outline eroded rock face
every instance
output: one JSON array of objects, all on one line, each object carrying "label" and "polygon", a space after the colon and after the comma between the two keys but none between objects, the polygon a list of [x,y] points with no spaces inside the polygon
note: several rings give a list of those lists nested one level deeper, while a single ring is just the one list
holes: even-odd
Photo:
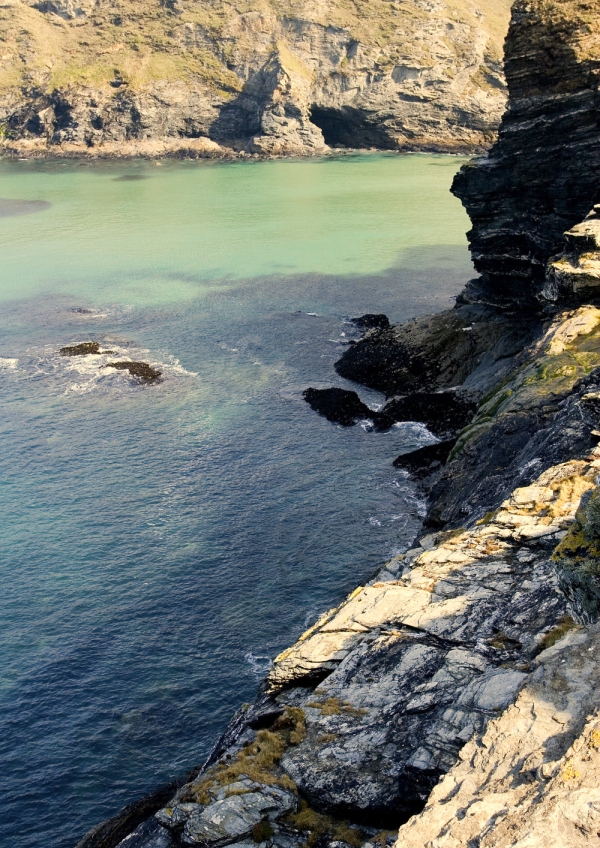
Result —
[{"label": "eroded rock face", "polygon": [[534,662],[535,669],[513,705],[500,717],[490,723],[484,735],[467,744],[461,753],[460,760],[433,791],[424,812],[400,829],[397,848],[433,848],[437,846],[464,846],[476,844],[482,848],[565,848],[583,848],[595,843],[600,826],[600,722],[597,693],[600,682],[600,631],[597,625],[588,631],[576,629],[539,655]]},{"label": "eroded rock face", "polygon": [[[235,10],[221,1],[171,0],[159,3],[142,0],[50,0],[46,2],[14,1],[0,6],[0,28],[6,34],[3,60],[13,73],[0,89],[0,124],[5,152],[41,154],[59,144],[65,152],[110,150],[114,154],[144,152],[144,142],[175,144],[182,139],[210,139],[222,148],[260,155],[316,154],[330,146],[468,152],[486,148],[493,139],[506,100],[500,53],[508,22],[510,0],[449,3],[444,0],[409,0],[405,4],[376,0],[358,9],[336,0],[316,4],[303,0],[285,9],[272,0]],[[199,153],[217,156],[223,152],[204,146]],[[181,156],[194,149],[182,146]]]},{"label": "eroded rock face", "polygon": [[569,457],[584,457],[594,444],[593,430],[600,426],[600,409],[590,396],[598,392],[600,357],[600,311],[593,305],[559,315],[542,337],[513,363],[514,371],[497,384],[484,398],[473,420],[461,433],[447,463],[431,486],[429,498],[428,521],[432,526],[455,526],[480,518],[489,510],[494,509],[513,487],[530,483],[545,468]]},{"label": "eroded rock face", "polygon": [[581,223],[577,224],[564,234],[566,246],[565,251],[559,256],[552,259],[547,268],[545,283],[542,292],[542,298],[552,302],[579,302],[584,299],[597,301],[600,297],[600,205],[597,205]]},{"label": "eroded rock face", "polygon": [[467,382],[467,389],[486,391],[511,370],[513,358],[539,333],[540,325],[532,315],[515,314],[480,305],[465,305],[431,315],[420,316],[404,324],[374,328],[355,344],[348,347],[334,368],[342,377],[361,383],[384,393],[389,397],[415,392],[428,392],[461,385],[475,372],[477,376]]},{"label": "eroded rock face", "polygon": [[516,0],[505,48],[505,69],[509,91],[509,103],[500,128],[499,137],[487,156],[464,167],[455,178],[453,192],[463,201],[473,225],[469,237],[474,264],[481,277],[468,285],[464,297],[472,302],[534,304],[543,286],[548,259],[564,249],[564,232],[580,222],[600,198],[600,135],[598,131],[600,48],[600,4],[578,0]]},{"label": "eroded rock face", "polygon": [[[382,827],[393,827],[421,810],[442,775],[460,775],[464,793],[478,794],[465,769],[467,757],[484,785],[485,769],[500,761],[506,772],[516,769],[525,777],[511,786],[516,798],[533,798],[531,771],[541,785],[562,767],[557,761],[566,753],[594,699],[595,678],[600,672],[595,657],[589,657],[587,633],[574,622],[554,571],[551,554],[573,523],[581,495],[594,491],[600,455],[599,448],[583,460],[564,463],[548,469],[530,486],[516,489],[489,521],[457,533],[423,540],[422,545],[388,563],[372,584],[357,589],[341,606],[325,614],[296,644],[276,658],[261,699],[232,721],[232,731],[210,766],[177,792],[172,801],[157,814],[154,826],[144,824],[130,840],[134,846],[154,847],[163,827],[167,844],[216,846],[249,842],[259,826],[277,848],[293,848],[304,843],[317,824],[332,839],[336,828],[347,827],[345,841],[355,845]],[[456,813],[429,807],[422,813],[478,834],[483,818],[474,814],[464,826]],[[508,731],[512,736],[492,757],[487,739],[505,739]],[[447,778],[433,791],[452,797]],[[568,668],[562,663],[565,645],[574,649]],[[530,734],[523,745],[518,734]],[[478,740],[486,733],[482,749]]]}]

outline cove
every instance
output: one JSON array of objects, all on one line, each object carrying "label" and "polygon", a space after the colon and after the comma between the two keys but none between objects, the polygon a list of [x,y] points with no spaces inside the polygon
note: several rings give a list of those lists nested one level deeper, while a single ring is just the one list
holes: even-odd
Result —
[{"label": "cove", "polygon": [[[0,602],[2,653],[0,742],[6,842],[16,848],[43,845],[71,848],[88,828],[159,784],[201,762],[233,711],[253,694],[270,661],[326,608],[334,604],[415,534],[423,504],[409,479],[390,464],[398,453],[433,441],[422,426],[406,423],[384,433],[339,429],[313,413],[301,398],[306,385],[352,386],[334,375],[333,364],[356,331],[348,318],[366,312],[385,312],[394,322],[448,306],[472,273],[464,234],[469,222],[448,188],[461,160],[454,157],[373,155],[296,162],[123,164],[0,163],[0,197],[27,205],[30,214],[0,218],[0,384],[3,398],[0,557],[4,590]],[[163,373],[162,383],[141,386],[127,372],[102,368],[102,357],[60,357],[59,348],[91,340],[123,357],[148,362]],[[381,396],[360,390],[367,404],[382,403]]]}]

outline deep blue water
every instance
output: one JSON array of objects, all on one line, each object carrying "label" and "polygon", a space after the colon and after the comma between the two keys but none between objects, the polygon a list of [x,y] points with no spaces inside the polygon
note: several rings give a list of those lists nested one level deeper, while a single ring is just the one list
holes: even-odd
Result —
[{"label": "deep blue water", "polygon": [[[118,222],[122,240],[117,243],[106,224],[107,201],[98,187],[113,181],[119,167],[82,170],[25,164],[0,166],[0,197],[48,200],[53,206],[26,216],[0,218],[0,247],[11,260],[0,269],[1,510],[0,555],[1,568],[0,791],[5,802],[0,843],[13,848],[72,848],[87,829],[152,788],[200,763],[240,702],[251,699],[270,661],[324,609],[333,605],[415,535],[423,505],[406,476],[391,466],[396,454],[432,440],[421,426],[408,423],[383,434],[333,426],[310,410],[300,395],[306,385],[347,385],[332,368],[354,330],[346,318],[367,311],[386,312],[394,321],[448,306],[469,275],[462,209],[452,197],[431,234],[431,207],[439,208],[458,161],[440,157],[374,157],[355,162],[352,209],[342,210],[359,232],[367,217],[373,270],[336,260],[317,227],[315,255],[340,266],[339,274],[324,270],[319,258],[311,271],[311,238],[304,238],[303,269],[265,274],[257,266],[244,277],[244,245],[236,240],[236,216],[222,219],[223,242],[238,263],[221,276],[210,276],[199,255],[194,273],[194,220],[188,211],[185,262],[166,249],[164,264],[149,263],[135,206],[160,219],[183,173],[187,181],[219,178],[218,167],[172,168],[149,198],[142,182],[123,183],[126,199],[110,196],[110,215],[121,216],[120,202],[130,205]],[[153,363],[164,372],[161,384],[140,386],[124,372],[101,368],[107,357],[64,358],[57,355],[60,345],[94,339],[120,355]],[[393,262],[378,260],[377,238],[393,239],[396,208],[410,205],[421,187],[424,209],[405,211],[413,223],[409,242]],[[286,175],[286,163],[266,163],[241,172],[254,192],[273,190]],[[83,228],[77,215],[65,218],[64,208],[85,196],[86,179],[96,187]],[[271,231],[264,243],[277,265],[291,235]],[[221,204],[237,205],[236,182],[227,171],[228,188],[219,187]],[[398,194],[406,181],[410,194],[374,203],[383,182]],[[381,403],[381,396],[360,390],[366,402]],[[316,163],[288,163],[311,174]],[[86,232],[94,246],[93,264],[86,250]],[[254,222],[254,237],[260,238],[260,220]]]}]

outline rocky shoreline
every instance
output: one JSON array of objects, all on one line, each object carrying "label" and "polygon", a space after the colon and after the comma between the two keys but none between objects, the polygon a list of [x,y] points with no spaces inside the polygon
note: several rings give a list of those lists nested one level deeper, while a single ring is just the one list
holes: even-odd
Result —
[{"label": "rocky shoreline", "polygon": [[509,17],[510,0],[454,0],[372,0],[354,5],[341,0],[297,0],[291,6],[274,0],[233,6],[220,0],[163,0],[154,3],[147,0],[5,0],[0,7],[0,31],[3,35],[0,59],[0,154],[8,157],[152,157],[231,158],[238,154],[261,157],[319,155],[335,148],[471,153],[486,150],[494,139],[506,100],[501,51]]},{"label": "rocky shoreline", "polygon": [[[275,661],[253,704],[238,711],[206,762],[177,787],[89,832],[77,848],[178,848],[187,844],[213,848],[377,848],[396,843],[399,848],[576,848],[595,842],[600,828],[600,452],[600,242],[597,108],[600,30],[597,2],[516,0],[506,48],[509,107],[491,154],[464,167],[454,186],[474,221],[469,237],[479,277],[468,286],[454,309],[392,327],[380,315],[359,342],[349,346],[335,368],[343,376],[386,393],[387,421],[421,410],[423,420],[459,389],[474,405],[466,422],[447,405],[440,445],[395,460],[419,478],[427,494],[427,517],[413,547],[385,564],[373,578],[324,615]],[[306,398],[320,412],[347,426],[366,413],[353,393],[314,394]]]}]

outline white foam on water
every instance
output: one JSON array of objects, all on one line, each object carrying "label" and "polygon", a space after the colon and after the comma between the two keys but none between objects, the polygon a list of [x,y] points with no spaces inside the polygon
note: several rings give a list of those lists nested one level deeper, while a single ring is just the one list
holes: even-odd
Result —
[{"label": "white foam on water", "polygon": [[374,428],[373,422],[369,419],[365,419],[358,422],[362,430],[366,432],[373,432]]},{"label": "white foam on water", "polygon": [[432,433],[424,423],[412,421],[401,421],[393,424],[392,429],[401,430],[402,434],[407,440],[419,442],[418,448],[429,444],[435,444],[442,441]]},{"label": "white foam on water", "polygon": [[[52,378],[62,383],[61,388],[64,394],[76,393],[83,394],[102,388],[112,389],[118,386],[123,388],[141,385],[139,381],[125,369],[115,369],[105,367],[114,362],[126,362],[142,361],[161,372],[162,380],[196,379],[198,374],[183,367],[179,359],[169,353],[158,358],[146,348],[137,347],[133,344],[115,341],[108,337],[100,341],[101,353],[78,356],[64,356],[59,353],[60,345],[44,347],[43,352],[35,357],[32,376],[38,378]],[[63,386],[66,379],[67,385]]]},{"label": "white foam on water", "polygon": [[0,368],[8,369],[13,370],[17,368],[19,362],[19,358],[6,358],[0,357]]},{"label": "white foam on water", "polygon": [[271,658],[265,655],[256,655],[250,652],[245,654],[245,659],[250,666],[253,674],[261,679],[266,675],[273,664]]}]

